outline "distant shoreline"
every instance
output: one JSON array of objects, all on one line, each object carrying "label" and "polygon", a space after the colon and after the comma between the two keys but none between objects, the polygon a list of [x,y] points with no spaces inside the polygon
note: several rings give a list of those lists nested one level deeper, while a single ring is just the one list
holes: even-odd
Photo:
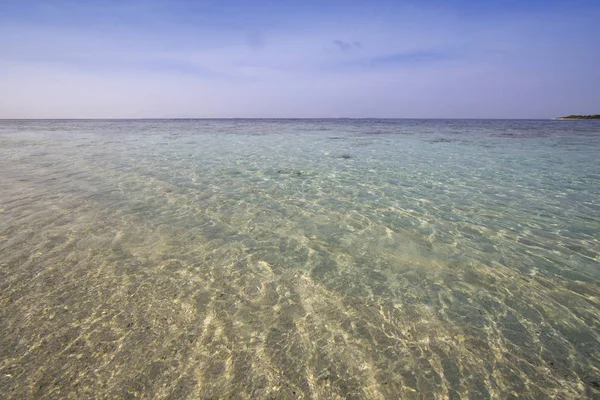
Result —
[{"label": "distant shoreline", "polygon": [[557,120],[600,120],[600,114],[596,114],[594,115],[569,115],[569,116],[554,118]]}]

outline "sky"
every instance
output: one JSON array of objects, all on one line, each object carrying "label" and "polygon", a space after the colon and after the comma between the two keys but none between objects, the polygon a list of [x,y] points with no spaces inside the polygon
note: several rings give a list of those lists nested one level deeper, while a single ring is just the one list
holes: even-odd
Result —
[{"label": "sky", "polygon": [[550,118],[563,115],[600,113],[600,0],[404,0],[319,0],[290,1],[231,0],[0,0],[0,118],[473,118]]}]

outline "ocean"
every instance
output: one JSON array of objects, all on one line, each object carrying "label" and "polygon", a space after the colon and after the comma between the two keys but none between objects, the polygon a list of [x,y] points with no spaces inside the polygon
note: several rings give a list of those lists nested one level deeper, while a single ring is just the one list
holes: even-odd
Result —
[{"label": "ocean", "polygon": [[482,120],[242,120],[0,120],[0,398],[284,399],[600,399],[600,122],[592,121]]}]

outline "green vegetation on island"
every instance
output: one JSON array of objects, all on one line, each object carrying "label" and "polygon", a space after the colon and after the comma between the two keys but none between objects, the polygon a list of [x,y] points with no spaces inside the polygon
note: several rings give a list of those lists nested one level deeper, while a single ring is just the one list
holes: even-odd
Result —
[{"label": "green vegetation on island", "polygon": [[584,120],[591,119],[600,119],[600,114],[596,114],[592,115],[572,115],[556,118],[559,120],[573,120],[586,119]]}]

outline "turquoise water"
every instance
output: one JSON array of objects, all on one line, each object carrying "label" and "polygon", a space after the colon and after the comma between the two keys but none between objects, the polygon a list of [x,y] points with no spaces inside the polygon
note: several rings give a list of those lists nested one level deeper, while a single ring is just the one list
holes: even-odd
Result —
[{"label": "turquoise water", "polygon": [[0,392],[4,398],[285,399],[557,399],[600,398],[600,123],[594,121],[343,120],[144,120],[140,121],[0,121]]}]

